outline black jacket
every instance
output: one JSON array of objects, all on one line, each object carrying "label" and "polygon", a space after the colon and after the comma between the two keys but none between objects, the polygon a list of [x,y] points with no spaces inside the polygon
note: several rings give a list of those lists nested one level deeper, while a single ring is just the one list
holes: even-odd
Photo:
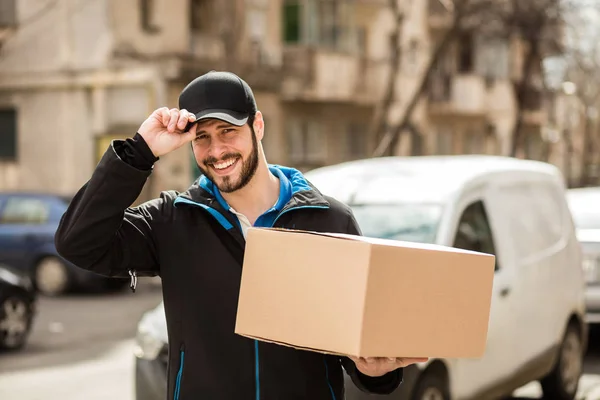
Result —
[{"label": "black jacket", "polygon": [[[130,207],[141,191],[156,159],[139,134],[125,141],[114,141],[106,152],[89,181],[79,190],[62,219],[55,237],[56,249],[65,258],[80,267],[105,276],[124,277],[131,276],[161,276],[169,340],[168,400],[211,399],[230,400],[287,400],[300,399],[321,400],[344,400],[343,367],[361,390],[374,393],[391,393],[402,381],[402,368],[376,379],[361,374],[350,359],[260,342],[234,334],[238,294],[240,283],[244,242],[237,218],[223,207],[223,200],[207,179],[203,177],[185,192],[165,191],[160,197],[136,207]],[[265,225],[306,230],[360,234],[357,224],[349,208],[333,199],[322,195],[308,183],[299,171],[281,167],[271,167],[285,183],[291,199],[263,220]]]}]

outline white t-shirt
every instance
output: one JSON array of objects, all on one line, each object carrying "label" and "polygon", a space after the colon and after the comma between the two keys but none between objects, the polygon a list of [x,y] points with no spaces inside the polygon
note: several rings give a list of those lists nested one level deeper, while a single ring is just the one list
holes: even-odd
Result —
[{"label": "white t-shirt", "polygon": [[[252,227],[247,217],[243,214],[238,212],[231,207],[230,206],[229,211],[236,215],[240,223],[242,231],[244,238],[246,238],[246,235],[249,228]],[[274,204],[272,208],[275,208],[279,200],[277,200],[275,204]]]},{"label": "white t-shirt", "polygon": [[236,215],[240,223],[242,231],[244,238],[246,238],[246,236],[248,229],[252,226],[246,216],[236,211],[232,208],[230,208],[230,212],[231,212]]}]

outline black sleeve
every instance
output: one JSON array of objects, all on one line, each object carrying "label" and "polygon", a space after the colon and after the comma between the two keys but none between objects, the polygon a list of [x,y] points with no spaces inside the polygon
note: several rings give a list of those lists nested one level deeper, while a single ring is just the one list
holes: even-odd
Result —
[{"label": "black sleeve", "polygon": [[148,171],[152,169],[154,164],[158,159],[152,152],[143,138],[139,133],[136,133],[133,138],[129,138],[124,141],[115,141],[115,151],[121,160],[139,170]]},{"label": "black sleeve", "polygon": [[135,270],[139,275],[156,276],[159,272],[152,226],[153,220],[159,217],[169,202],[164,195],[134,208],[130,207],[138,197],[152,169],[153,164],[156,159],[140,135],[136,134],[132,139],[113,141],[94,171],[91,178],[75,195],[61,220],[55,235],[55,246],[60,255],[79,267],[105,276],[116,277],[127,277],[130,270]]},{"label": "black sleeve", "polygon": [[[341,360],[342,365],[358,389],[366,393],[381,394],[389,394],[396,390],[403,381],[403,368],[396,369],[380,377],[371,377],[363,374],[356,368],[356,364],[350,358],[342,357]],[[348,208],[348,225],[345,233],[356,235],[362,235],[360,228],[352,212]]]}]

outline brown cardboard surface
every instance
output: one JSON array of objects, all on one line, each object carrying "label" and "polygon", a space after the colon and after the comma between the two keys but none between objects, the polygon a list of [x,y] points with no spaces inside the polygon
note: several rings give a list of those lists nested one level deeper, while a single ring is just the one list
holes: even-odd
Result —
[{"label": "brown cardboard surface", "polygon": [[494,268],[494,256],[440,246],[377,239],[355,236],[275,229],[253,228],[248,231],[235,332],[241,335],[293,347],[334,354],[370,357],[436,357],[477,358],[483,355],[486,343]]}]

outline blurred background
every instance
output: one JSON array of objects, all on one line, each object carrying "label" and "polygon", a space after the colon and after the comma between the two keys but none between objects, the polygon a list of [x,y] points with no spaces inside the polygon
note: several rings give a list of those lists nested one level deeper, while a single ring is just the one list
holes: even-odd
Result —
[{"label": "blurred background", "polygon": [[[4,207],[0,230],[0,258],[29,270],[36,285],[20,284],[33,299],[7,306],[3,315],[13,315],[13,332],[18,332],[29,304],[37,304],[33,330],[22,350],[0,354],[0,399],[133,399],[134,375],[133,339],[142,314],[161,303],[160,281],[142,280],[135,296],[125,290],[130,281],[107,281],[69,270],[48,243],[42,251],[26,240],[51,235],[71,196],[85,183],[112,139],[131,137],[151,112],[160,106],[177,107],[178,94],[189,81],[210,70],[228,70],[238,74],[251,85],[267,125],[263,144],[269,162],[306,170],[370,157],[483,154],[550,162],[562,172],[567,188],[600,187],[600,0],[575,0],[0,0],[0,206]],[[154,198],[164,189],[185,190],[199,174],[191,152],[187,146],[161,158],[138,201]],[[586,391],[600,390],[600,350],[586,363]],[[75,294],[68,290],[74,281],[88,285]],[[33,232],[17,226],[23,220]]]},{"label": "blurred background", "polygon": [[[176,107],[179,92],[193,78],[212,69],[235,71],[251,84],[267,124],[264,146],[270,161],[306,169],[374,155],[497,154],[547,161],[561,167],[570,186],[598,185],[600,156],[599,114],[598,9],[595,1],[530,0],[526,1],[488,0],[246,0],[1,0],[0,9],[0,190],[46,190],[70,196],[89,176],[111,139],[132,136],[149,113],[160,106]],[[165,188],[185,189],[196,174],[189,150],[185,148],[161,159],[143,197],[152,197]]]}]

